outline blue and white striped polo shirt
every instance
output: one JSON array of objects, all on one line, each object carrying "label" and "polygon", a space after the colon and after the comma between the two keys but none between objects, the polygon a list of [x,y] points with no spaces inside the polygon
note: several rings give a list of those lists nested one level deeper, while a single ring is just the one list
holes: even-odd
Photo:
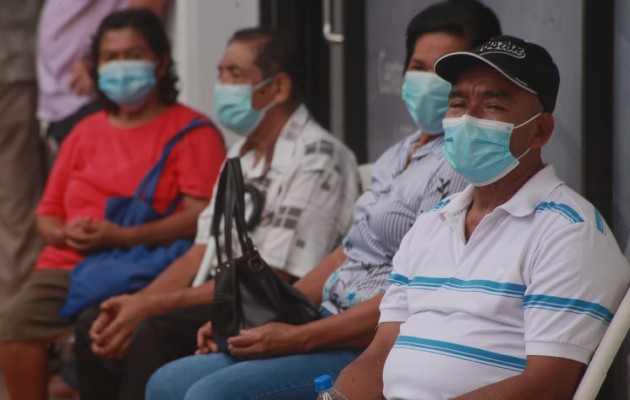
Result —
[{"label": "blue and white striped polo shirt", "polygon": [[374,164],[372,183],[356,202],[353,213],[353,225],[344,241],[344,249],[348,260],[329,278],[324,287],[322,306],[333,313],[344,310],[385,291],[387,280],[392,268],[392,259],[402,239],[413,224],[418,214],[429,209],[444,198],[463,189],[467,183],[455,173],[445,160],[442,150],[444,140],[442,135],[428,143],[414,153],[408,166],[408,157],[419,141],[420,132],[409,136],[386,151]]},{"label": "blue and white striped polo shirt", "polygon": [[525,369],[527,355],[554,356],[588,363],[628,286],[630,269],[610,231],[596,209],[557,178],[551,166],[547,166],[531,179],[508,201],[483,218],[467,242],[464,233],[465,216],[472,199],[472,186],[444,201],[420,217],[404,239],[396,256],[388,290],[381,304],[381,322],[402,322],[399,336],[387,359],[384,371],[385,394],[387,398],[404,399],[412,398],[431,399],[451,398],[521,373]]}]

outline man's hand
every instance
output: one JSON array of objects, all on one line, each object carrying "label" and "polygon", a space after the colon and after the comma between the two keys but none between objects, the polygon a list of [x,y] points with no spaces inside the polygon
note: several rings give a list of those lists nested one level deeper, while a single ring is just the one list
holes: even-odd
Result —
[{"label": "man's hand", "polygon": [[94,83],[89,72],[89,63],[85,60],[76,60],[70,67],[70,80],[69,85],[71,90],[78,96],[89,96],[94,90]]},{"label": "man's hand", "polygon": [[65,230],[66,245],[75,250],[83,252],[90,252],[115,247],[124,242],[123,235],[124,228],[116,224],[106,220],[96,221],[82,219],[77,221],[81,224],[73,222],[74,226]]},{"label": "man's hand", "polygon": [[228,338],[228,348],[232,355],[236,357],[245,359],[260,358],[298,353],[302,351],[302,339],[298,333],[299,327],[297,326],[283,323],[273,322],[254,328],[241,330],[238,336]]},{"label": "man's hand", "polygon": [[93,323],[89,333],[92,340],[92,351],[96,354],[107,359],[118,359],[125,356],[133,334],[138,324],[145,318],[151,314],[149,306],[149,302],[146,296],[137,294],[135,295],[124,295],[113,297],[100,304],[100,309],[101,313]]},{"label": "man's hand", "polygon": [[219,348],[212,338],[212,331],[211,322],[208,322],[198,329],[197,338],[197,346],[198,348],[195,353],[197,355],[219,352]]}]

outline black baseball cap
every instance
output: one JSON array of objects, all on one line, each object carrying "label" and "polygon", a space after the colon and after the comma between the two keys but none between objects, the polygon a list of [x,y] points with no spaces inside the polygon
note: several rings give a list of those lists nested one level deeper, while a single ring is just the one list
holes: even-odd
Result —
[{"label": "black baseball cap", "polygon": [[537,96],[546,112],[553,112],[555,105],[560,81],[558,69],[548,52],[541,46],[512,36],[505,35],[495,37],[469,52],[457,52],[446,54],[437,60],[434,67],[436,74],[454,85],[461,71],[473,65],[484,63],[498,71],[515,84]]}]

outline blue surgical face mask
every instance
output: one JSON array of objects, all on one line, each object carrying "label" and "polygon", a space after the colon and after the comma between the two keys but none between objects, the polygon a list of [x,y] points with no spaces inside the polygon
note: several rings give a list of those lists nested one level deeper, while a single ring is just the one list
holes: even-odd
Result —
[{"label": "blue surgical face mask", "polygon": [[215,114],[219,121],[222,125],[240,135],[245,136],[249,135],[259,124],[268,110],[275,105],[275,100],[260,110],[254,109],[252,105],[252,93],[259,88],[264,86],[271,82],[272,76],[262,81],[255,85],[247,84],[226,84],[216,83],[214,91],[214,104]]},{"label": "blue surgical face mask", "polygon": [[525,125],[537,118],[540,112],[528,120],[516,126],[512,123],[490,120],[480,119],[467,115],[455,118],[444,118],[443,125],[445,136],[445,141],[443,149],[446,159],[455,171],[474,186],[484,186],[495,182],[508,174],[518,165],[520,160],[530,149],[526,150],[517,160],[510,151],[510,140],[512,131]]},{"label": "blue surgical face mask", "polygon": [[120,106],[129,106],[133,107],[142,103],[148,96],[156,84],[155,71],[155,63],[151,61],[141,60],[123,60],[119,61],[111,61],[98,68],[98,87],[108,98]]},{"label": "blue surgical face mask", "polygon": [[425,133],[435,135],[443,132],[442,125],[442,120],[448,108],[448,99],[451,88],[451,84],[433,73],[427,72],[409,71],[405,73],[404,82],[402,88],[402,97],[406,105],[408,111],[414,121]]}]

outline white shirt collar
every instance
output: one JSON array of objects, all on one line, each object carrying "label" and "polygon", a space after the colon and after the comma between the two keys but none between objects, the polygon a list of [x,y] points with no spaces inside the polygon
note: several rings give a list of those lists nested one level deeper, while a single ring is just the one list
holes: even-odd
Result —
[{"label": "white shirt collar", "polygon": [[[556,176],[553,166],[547,165],[531,178],[505,203],[497,207],[517,217],[523,217],[534,212],[536,207],[557,187],[565,183]],[[462,192],[453,196],[450,202],[443,207],[439,212],[449,214],[455,214],[467,209],[472,201],[472,197],[474,186],[469,184]]]}]

